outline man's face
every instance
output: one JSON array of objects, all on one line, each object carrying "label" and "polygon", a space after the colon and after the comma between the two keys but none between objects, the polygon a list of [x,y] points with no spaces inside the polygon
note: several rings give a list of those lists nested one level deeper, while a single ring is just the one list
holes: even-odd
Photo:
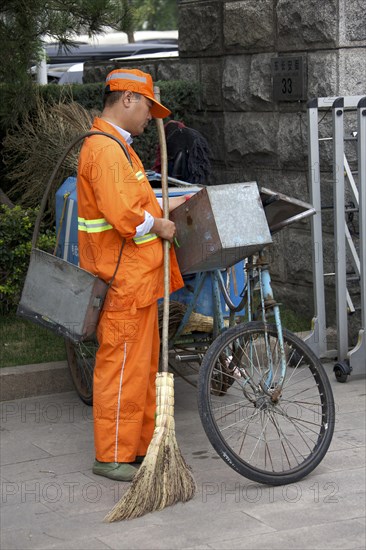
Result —
[{"label": "man's face", "polygon": [[129,128],[124,128],[128,131],[134,136],[142,134],[148,125],[152,118],[151,113],[151,109],[153,102],[144,96],[134,94],[130,94],[127,99],[129,108],[128,111],[128,124]]}]

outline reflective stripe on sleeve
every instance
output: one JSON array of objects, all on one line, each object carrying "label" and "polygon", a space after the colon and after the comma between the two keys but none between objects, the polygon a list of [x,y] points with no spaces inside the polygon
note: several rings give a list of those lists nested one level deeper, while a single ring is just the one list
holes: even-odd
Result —
[{"label": "reflective stripe on sleeve", "polygon": [[135,173],[135,175],[138,180],[140,180],[144,179],[144,175],[143,172],[139,171]]},{"label": "reflective stripe on sleeve", "polygon": [[152,233],[148,233],[140,237],[134,237],[133,239],[136,244],[140,244],[152,241],[158,239],[158,237],[156,234]]},{"label": "reflective stripe on sleeve", "polygon": [[106,219],[103,218],[99,219],[87,220],[78,216],[78,231],[84,231],[88,233],[95,233],[102,232],[108,230],[113,229],[113,226],[108,223]]}]

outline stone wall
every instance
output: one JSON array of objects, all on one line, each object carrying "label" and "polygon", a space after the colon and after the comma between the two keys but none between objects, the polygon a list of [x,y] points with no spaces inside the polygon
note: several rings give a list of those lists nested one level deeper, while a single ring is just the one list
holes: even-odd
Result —
[{"label": "stone wall", "polygon": [[[306,100],[315,97],[353,95],[360,95],[366,93],[366,20],[364,0],[180,0],[179,5],[179,60],[154,61],[140,67],[150,71],[154,79],[182,79],[198,81],[202,87],[201,110],[195,114],[193,123],[209,140],[213,154],[214,173],[211,183],[226,183],[256,180],[258,184],[305,201],[309,201]],[[311,244],[309,220],[278,233],[275,240],[272,272],[277,283],[276,293],[285,301],[309,315],[313,313]],[[306,76],[304,100],[295,102],[274,101],[272,97],[271,57],[303,56]],[[324,244],[327,268],[333,269],[332,215],[325,222]],[[331,157],[327,151],[323,168],[325,173],[324,200],[332,202],[331,168],[327,159]],[[329,115],[323,122],[325,134],[331,123]],[[333,296],[331,278],[328,278],[331,296]],[[335,308],[330,297],[329,311]]]},{"label": "stone wall", "polygon": [[[209,138],[214,154],[214,183],[256,180],[259,184],[303,200],[309,201],[306,100],[315,97],[346,95],[360,95],[366,93],[366,20],[364,3],[360,0],[239,0],[226,1],[204,0],[182,0],[180,4],[179,34],[181,59],[195,61],[197,74],[202,87],[202,112],[197,115],[196,126]],[[312,250],[309,221],[279,232],[272,253],[272,273],[277,282],[276,293],[281,299],[306,314],[313,314],[312,279]],[[275,102],[272,98],[272,81],[271,58],[291,55],[304,57],[306,78],[304,100],[295,102]],[[331,210],[324,222],[325,271],[334,273],[334,264],[332,215]],[[324,187],[322,192],[325,204],[333,204],[329,145],[323,155]],[[327,303],[329,322],[334,321],[334,297],[332,277],[328,277],[329,296]],[[330,114],[324,121],[325,134],[329,129]]]}]

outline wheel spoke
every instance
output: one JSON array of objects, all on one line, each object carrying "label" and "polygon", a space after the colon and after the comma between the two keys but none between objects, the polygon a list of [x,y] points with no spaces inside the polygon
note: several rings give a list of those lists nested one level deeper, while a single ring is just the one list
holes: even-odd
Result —
[{"label": "wheel spoke", "polygon": [[203,425],[210,440],[219,453],[235,470],[256,481],[278,484],[293,482],[310,472],[324,456],[330,444],[334,427],[334,403],[329,382],[323,368],[304,342],[284,329],[284,347],[287,367],[284,382],[279,393],[278,385],[282,375],[280,347],[276,327],[267,324],[265,332],[263,323],[255,322],[229,329],[210,347],[203,360],[199,384],[199,407]]},{"label": "wheel spoke", "polygon": [[[284,444],[284,440],[287,441],[287,440],[283,435],[283,434],[278,425],[273,417],[271,419],[274,425],[279,437],[280,441],[281,448],[282,448],[286,458],[287,462],[289,468],[291,468],[291,462],[288,455]],[[282,455],[281,458],[282,468],[284,468],[282,459]]]}]

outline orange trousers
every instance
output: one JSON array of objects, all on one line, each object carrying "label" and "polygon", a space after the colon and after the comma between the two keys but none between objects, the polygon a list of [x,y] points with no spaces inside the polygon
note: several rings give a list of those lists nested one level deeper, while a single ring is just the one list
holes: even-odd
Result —
[{"label": "orange trousers", "polygon": [[102,311],[97,332],[99,347],[96,356],[93,392],[94,438],[97,460],[104,462],[133,462],[137,456],[145,455],[154,431],[156,402],[155,381],[158,368],[160,343],[158,321],[157,303],[138,310],[134,314],[129,311],[118,312]]}]

